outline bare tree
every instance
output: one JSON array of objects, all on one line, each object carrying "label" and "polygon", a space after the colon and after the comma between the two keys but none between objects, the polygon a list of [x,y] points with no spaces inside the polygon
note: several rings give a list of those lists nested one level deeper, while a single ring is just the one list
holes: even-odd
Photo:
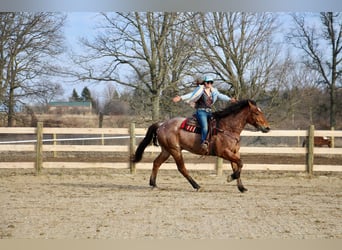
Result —
[{"label": "bare tree", "polygon": [[36,102],[41,104],[45,107],[47,107],[48,103],[57,98],[55,97],[61,96],[64,94],[64,90],[61,84],[51,81],[47,79],[41,79],[41,81],[36,83],[35,82],[34,90],[31,94],[27,94],[29,93],[23,91],[22,95],[29,96],[25,98],[28,99],[32,101],[32,102]]},{"label": "bare tree", "polygon": [[119,96],[120,98],[119,94],[116,89],[113,85],[107,85],[104,91],[103,90],[104,96],[104,105],[102,111],[103,114],[106,115],[110,115],[119,114],[121,111],[121,106]]},{"label": "bare tree", "polygon": [[279,53],[279,49],[276,48],[272,39],[276,28],[276,19],[273,13],[250,13],[232,12],[228,13],[214,12],[212,13],[204,13],[194,14],[193,21],[194,34],[196,35],[200,50],[198,60],[208,62],[210,67],[206,66],[205,70],[214,74],[221,80],[227,83],[231,93],[237,97],[241,97],[256,98],[265,91],[270,81],[272,71],[276,64]]},{"label": "bare tree", "polygon": [[[158,120],[160,113],[160,102],[163,91],[174,88],[181,79],[188,61],[191,56],[193,46],[191,37],[185,30],[185,24],[184,15],[176,13],[166,13],[152,12],[142,13],[136,12],[134,13],[102,13],[103,20],[98,30],[98,35],[94,41],[83,39],[83,43],[90,53],[88,53],[83,57],[79,57],[78,63],[86,73],[77,76],[81,79],[86,80],[93,80],[114,82],[138,90],[146,99],[150,101],[152,109],[152,120]],[[107,64],[101,66],[101,71],[95,61],[107,58]]]},{"label": "bare tree", "polygon": [[18,100],[31,95],[37,95],[41,91],[45,91],[44,86],[41,82],[40,77],[49,73],[52,66],[51,59],[62,52],[62,41],[61,29],[63,25],[65,17],[63,15],[54,13],[35,13],[20,12],[16,13],[0,13],[0,102],[8,107],[8,126],[13,126],[14,110],[16,104]]},{"label": "bare tree", "polygon": [[318,101],[312,99],[312,94],[320,91],[316,83],[319,76],[316,73],[289,57],[282,66],[275,69],[273,73],[277,80],[270,87],[272,88],[267,91],[267,95],[272,99],[271,103],[272,103],[270,115],[272,123],[276,128],[289,129],[306,128],[305,124],[309,125],[315,117],[312,116],[315,112],[315,104],[317,105]]},{"label": "bare tree", "polygon": [[[337,88],[341,87],[342,65],[342,17],[341,13],[323,12],[319,14],[320,20],[308,14],[293,14],[292,16],[295,26],[289,35],[289,38],[292,42],[293,46],[302,50],[304,53],[303,63],[309,68],[319,73],[320,76],[319,83],[326,87],[329,91],[330,97],[330,127],[336,127],[336,101]],[[312,21],[309,25],[307,21],[310,17]]]}]

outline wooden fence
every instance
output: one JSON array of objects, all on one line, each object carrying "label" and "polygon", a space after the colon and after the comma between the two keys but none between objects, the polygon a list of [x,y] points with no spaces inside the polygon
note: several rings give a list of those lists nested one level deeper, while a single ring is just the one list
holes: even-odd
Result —
[{"label": "wooden fence", "polygon": [[[45,128],[42,123],[38,123],[37,128],[31,127],[0,128],[0,136],[4,134],[8,135],[11,134],[20,135],[35,134],[35,140],[25,140],[13,142],[9,141],[0,141],[0,152],[35,152],[35,162],[0,162],[0,168],[35,168],[38,174],[42,168],[94,168],[98,167],[109,168],[129,168],[131,173],[135,173],[136,169],[152,169],[152,163],[142,163],[132,164],[127,159],[127,163],[102,162],[46,161],[43,162],[43,155],[47,152],[81,152],[120,152],[127,153],[127,157],[133,154],[136,147],[136,138],[145,136],[146,129],[138,128],[133,124],[128,128]],[[342,137],[342,131],[328,130],[314,130],[314,126],[310,126],[308,130],[272,130],[268,133],[255,132],[243,130],[241,137],[290,137],[297,138],[298,142],[296,146],[242,146],[240,150],[242,157],[249,154],[272,155],[287,156],[300,155],[304,156],[306,160],[301,164],[244,164],[244,169],[251,170],[273,170],[296,171],[307,171],[310,175],[314,171],[342,171],[342,159],[340,164],[334,165],[320,165],[314,164],[314,160],[317,155],[323,155],[326,157],[342,157],[342,147],[323,148],[313,147],[313,140],[314,136],[331,136],[333,143],[336,138]],[[103,142],[98,145],[63,145],[59,143],[61,140],[58,135],[80,135],[99,136],[90,138],[82,138],[82,140],[89,139],[98,139]],[[187,169],[210,170],[216,170],[218,175],[222,174],[222,159],[218,158],[211,164],[186,162]],[[104,140],[109,139],[122,138],[126,138],[130,141],[124,145],[106,145]],[[148,146],[145,152],[156,153],[160,151],[160,147]],[[176,169],[174,162],[164,163],[163,168],[169,168]],[[306,147],[301,147],[301,139],[308,138],[308,142]],[[43,139],[45,135],[50,135],[49,144]],[[70,138],[67,140],[78,140]]]}]

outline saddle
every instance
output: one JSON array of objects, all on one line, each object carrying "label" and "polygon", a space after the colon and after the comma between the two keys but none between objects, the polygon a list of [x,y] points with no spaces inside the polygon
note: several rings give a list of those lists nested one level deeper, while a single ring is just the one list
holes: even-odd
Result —
[{"label": "saddle", "polygon": [[195,115],[191,116],[193,117],[189,117],[187,118],[181,123],[180,128],[186,131],[195,133],[199,134],[201,133],[200,126],[197,119]]},{"label": "saddle", "polygon": [[[186,131],[199,134],[201,133],[201,129],[197,119],[195,115],[192,116],[187,118],[181,123],[180,128]],[[212,118],[211,117],[208,121],[208,131],[207,140],[210,141],[211,136],[217,133],[216,124],[216,119]]]}]

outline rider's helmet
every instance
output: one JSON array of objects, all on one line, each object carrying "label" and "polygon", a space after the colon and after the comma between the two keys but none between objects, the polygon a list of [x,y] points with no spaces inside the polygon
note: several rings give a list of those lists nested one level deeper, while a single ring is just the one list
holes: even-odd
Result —
[{"label": "rider's helmet", "polygon": [[213,78],[209,76],[206,76],[203,78],[203,82],[209,82],[213,83]]}]

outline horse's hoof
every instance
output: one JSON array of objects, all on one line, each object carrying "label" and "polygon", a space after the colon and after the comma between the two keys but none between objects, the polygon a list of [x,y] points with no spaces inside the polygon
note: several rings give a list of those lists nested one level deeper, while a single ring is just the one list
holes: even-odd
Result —
[{"label": "horse's hoof", "polygon": [[201,187],[200,187],[196,188],[197,193],[198,192],[201,192],[205,190]]},{"label": "horse's hoof", "polygon": [[238,186],[239,191],[242,193],[246,192],[247,191],[249,190],[247,189],[246,188],[242,186]]},{"label": "horse's hoof", "polygon": [[227,182],[229,183],[233,181],[234,179],[230,174],[227,178]]}]

